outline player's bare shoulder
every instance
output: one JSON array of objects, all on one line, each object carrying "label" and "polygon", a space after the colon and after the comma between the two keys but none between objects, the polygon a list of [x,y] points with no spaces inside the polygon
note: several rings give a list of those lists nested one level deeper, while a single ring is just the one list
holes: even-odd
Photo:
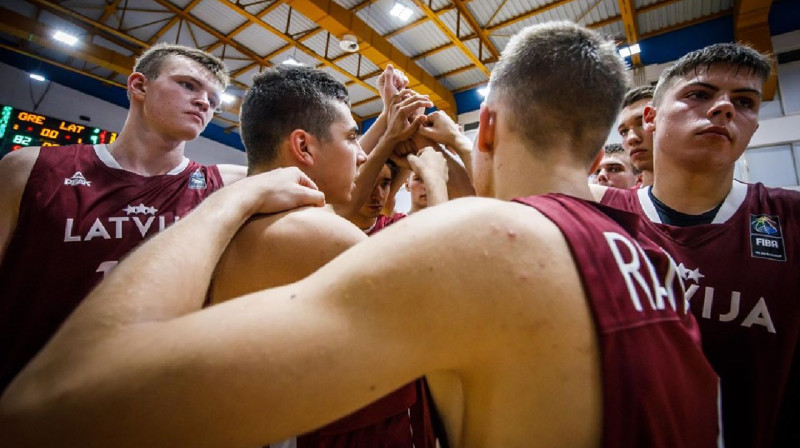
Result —
[{"label": "player's bare shoulder", "polygon": [[307,207],[280,214],[254,217],[243,226],[229,245],[218,264],[211,291],[213,301],[218,302],[261,289],[284,285],[304,278],[352,246],[368,238],[365,234],[349,222],[326,208]]}]

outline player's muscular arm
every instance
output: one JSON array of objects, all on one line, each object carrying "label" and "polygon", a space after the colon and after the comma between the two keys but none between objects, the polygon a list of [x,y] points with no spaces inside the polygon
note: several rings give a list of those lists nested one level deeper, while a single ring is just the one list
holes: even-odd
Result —
[{"label": "player's muscular arm", "polygon": [[[159,318],[102,328],[70,341],[70,333],[96,320],[92,313],[113,311],[114,291],[100,288],[93,293],[95,306],[82,306],[70,317],[68,331],[62,330],[12,386],[17,389],[4,397],[0,427],[22,433],[43,447],[52,442],[82,447],[101,446],[113,438],[118,446],[255,446],[311,429],[366,404],[427,371],[485,369],[496,366],[499,345],[509,351],[521,338],[518,332],[540,327],[548,315],[530,299],[531,284],[551,289],[547,279],[560,278],[545,241],[531,233],[546,230],[548,223],[529,208],[488,200],[468,199],[448,203],[402,221],[344,253],[308,278],[288,286],[256,293],[177,318]],[[208,272],[200,268],[215,258],[204,251],[185,257],[199,237],[216,240],[215,229],[189,227],[191,215],[144,245],[148,258],[134,254],[119,266],[110,279],[147,267],[147,276],[125,276],[125,300],[133,309],[158,307],[165,299],[182,300],[188,288],[169,286],[179,276],[183,282],[202,282]],[[463,222],[477,223],[456,233],[451,229]],[[452,269],[456,265],[472,274],[465,276]],[[55,423],[41,432],[40,421]],[[542,246],[541,254],[529,248]]]},{"label": "player's muscular arm", "polygon": [[319,208],[306,208],[278,215],[254,217],[243,227],[229,245],[218,264],[211,288],[213,302],[218,303],[242,295],[263,289],[289,284],[306,277],[350,247],[367,238],[365,234],[349,222],[328,210]]},{"label": "player's muscular arm", "polygon": [[0,190],[0,262],[4,258],[6,250],[16,227],[21,199],[34,164],[39,155],[40,147],[27,147],[10,153],[0,160],[0,179],[3,179],[3,186]]},{"label": "player's muscular arm", "polygon": [[216,166],[219,171],[224,185],[229,185],[234,182],[238,181],[246,177],[247,173],[247,169],[245,166],[229,164],[221,164]]}]

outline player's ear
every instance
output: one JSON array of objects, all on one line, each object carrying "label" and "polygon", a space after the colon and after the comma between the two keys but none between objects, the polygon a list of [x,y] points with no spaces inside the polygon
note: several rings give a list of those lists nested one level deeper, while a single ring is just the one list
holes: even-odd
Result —
[{"label": "player's ear", "polygon": [[314,153],[312,149],[313,143],[313,136],[305,130],[300,129],[296,129],[290,133],[288,149],[290,158],[302,166],[313,166],[315,161],[314,158]]},{"label": "player's ear", "polygon": [[127,88],[131,98],[135,97],[139,98],[143,98],[146,90],[147,79],[144,74],[138,72],[134,72],[128,77],[127,84]]},{"label": "player's ear", "polygon": [[478,133],[476,137],[476,146],[479,151],[484,152],[490,152],[494,146],[494,142],[496,127],[496,115],[484,102],[481,106],[479,114],[479,124]]},{"label": "player's ear", "polygon": [[642,116],[643,127],[645,131],[652,132],[655,130],[655,125],[656,109],[651,105],[646,105],[643,111],[643,118]]}]

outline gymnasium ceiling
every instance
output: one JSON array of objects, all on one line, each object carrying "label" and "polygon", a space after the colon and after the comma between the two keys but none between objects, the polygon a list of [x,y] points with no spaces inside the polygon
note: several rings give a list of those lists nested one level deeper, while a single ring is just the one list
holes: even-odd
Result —
[{"label": "gymnasium ceiling", "polygon": [[[360,121],[376,116],[382,107],[375,84],[378,75],[389,62],[407,73],[411,87],[430,96],[440,109],[455,113],[454,94],[486,84],[490,72],[510,36],[527,25],[553,20],[571,20],[614,37],[621,46],[724,16],[733,15],[737,35],[770,43],[766,17],[772,0],[267,0],[3,0],[0,4],[0,47],[124,88],[136,55],[157,42],[172,42],[203,49],[224,59],[234,83],[227,91],[237,98],[217,113],[214,121],[227,130],[237,130],[239,100],[254,74],[267,67],[283,63],[289,58],[326,71],[348,86],[355,118]],[[57,29],[78,36],[79,42],[72,48],[51,38]],[[352,54],[339,46],[344,35],[356,36],[360,49]],[[389,13],[398,1],[412,13],[405,21]],[[631,62],[635,66],[640,62],[636,55]]]}]

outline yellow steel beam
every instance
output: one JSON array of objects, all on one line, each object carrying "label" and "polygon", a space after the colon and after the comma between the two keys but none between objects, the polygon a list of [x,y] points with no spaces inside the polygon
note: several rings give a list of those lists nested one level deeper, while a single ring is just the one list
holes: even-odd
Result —
[{"label": "yellow steel beam", "polygon": [[492,60],[497,60],[499,57],[499,52],[489,38],[487,33],[484,30],[477,22],[465,4],[464,0],[452,0],[456,8],[469,25],[478,36],[484,48],[489,51]]},{"label": "yellow steel beam", "polygon": [[[771,0],[736,0],[734,9],[735,39],[741,42],[747,43],[760,52],[767,54],[773,54],[773,50],[768,20],[769,11],[771,6]],[[771,75],[763,85],[763,99],[768,101],[774,98],[777,85],[777,78],[775,62],[773,62],[773,69]]]},{"label": "yellow steel beam", "polygon": [[60,52],[95,65],[106,68],[124,75],[129,75],[134,64],[134,57],[120,54],[104,47],[87,42],[83,42],[79,49],[60,44],[50,36],[50,29],[47,25],[0,6],[0,30],[14,36]]},{"label": "yellow steel beam", "polygon": [[[78,49],[64,45],[51,38],[48,25],[26,17],[0,6],[0,31],[39,45],[58,51],[69,56],[115,72],[125,76],[131,75],[135,61],[135,57],[121,54],[107,48],[88,42],[83,42]],[[224,110],[233,113],[238,114],[240,104],[237,100],[237,104],[225,105]],[[98,77],[85,71],[68,68],[94,78]],[[63,64],[56,64],[63,67]]]},{"label": "yellow steel beam", "polygon": [[98,21],[104,23],[106,19],[116,12],[119,4],[123,0],[114,0],[106,6],[102,15]]},{"label": "yellow steel beam", "polygon": [[490,71],[484,64],[464,43],[461,37],[456,35],[423,0],[413,0],[417,7],[421,9],[431,21],[433,21],[437,26],[465,55],[468,59],[488,77],[490,75]]},{"label": "yellow steel beam", "polygon": [[[260,19],[267,15],[279,6],[284,3],[284,0],[275,0],[274,2],[262,11],[255,15],[259,19]],[[227,38],[230,39],[242,32],[245,29],[251,25],[250,21],[246,21],[246,22],[236,28],[226,35]],[[217,42],[208,47],[206,51],[211,51],[225,43],[218,41]]]},{"label": "yellow steel beam", "polygon": [[132,43],[142,48],[148,48],[149,44],[125,33],[117,29],[96,21],[83,15],[47,0],[27,0],[31,3],[48,10],[58,12],[91,26],[91,27],[109,34],[124,41]]},{"label": "yellow steel beam", "polygon": [[[409,80],[409,87],[429,96],[438,107],[454,115],[456,111],[456,104],[452,93],[382,36],[370,27],[354,14],[331,0],[289,0],[288,4],[332,34],[341,38],[345,34],[351,34],[359,38],[360,53],[379,67],[383,68],[390,63],[405,73]],[[327,64],[336,65],[329,61],[323,61]],[[371,91],[378,93],[374,88],[370,86]]]},{"label": "yellow steel beam", "polygon": [[[149,42],[151,45],[155,43],[170,29],[181,20],[181,16],[175,15],[168,22],[168,23],[161,28],[156,32],[154,36],[149,39]],[[198,4],[203,0],[191,0],[182,10],[188,13],[191,10]]]},{"label": "yellow steel beam", "polygon": [[[635,8],[633,0],[617,0],[621,14],[627,42],[629,46],[638,43],[639,39],[638,25],[637,22]],[[639,54],[631,55],[631,62],[634,67],[641,65],[641,59]]]}]

